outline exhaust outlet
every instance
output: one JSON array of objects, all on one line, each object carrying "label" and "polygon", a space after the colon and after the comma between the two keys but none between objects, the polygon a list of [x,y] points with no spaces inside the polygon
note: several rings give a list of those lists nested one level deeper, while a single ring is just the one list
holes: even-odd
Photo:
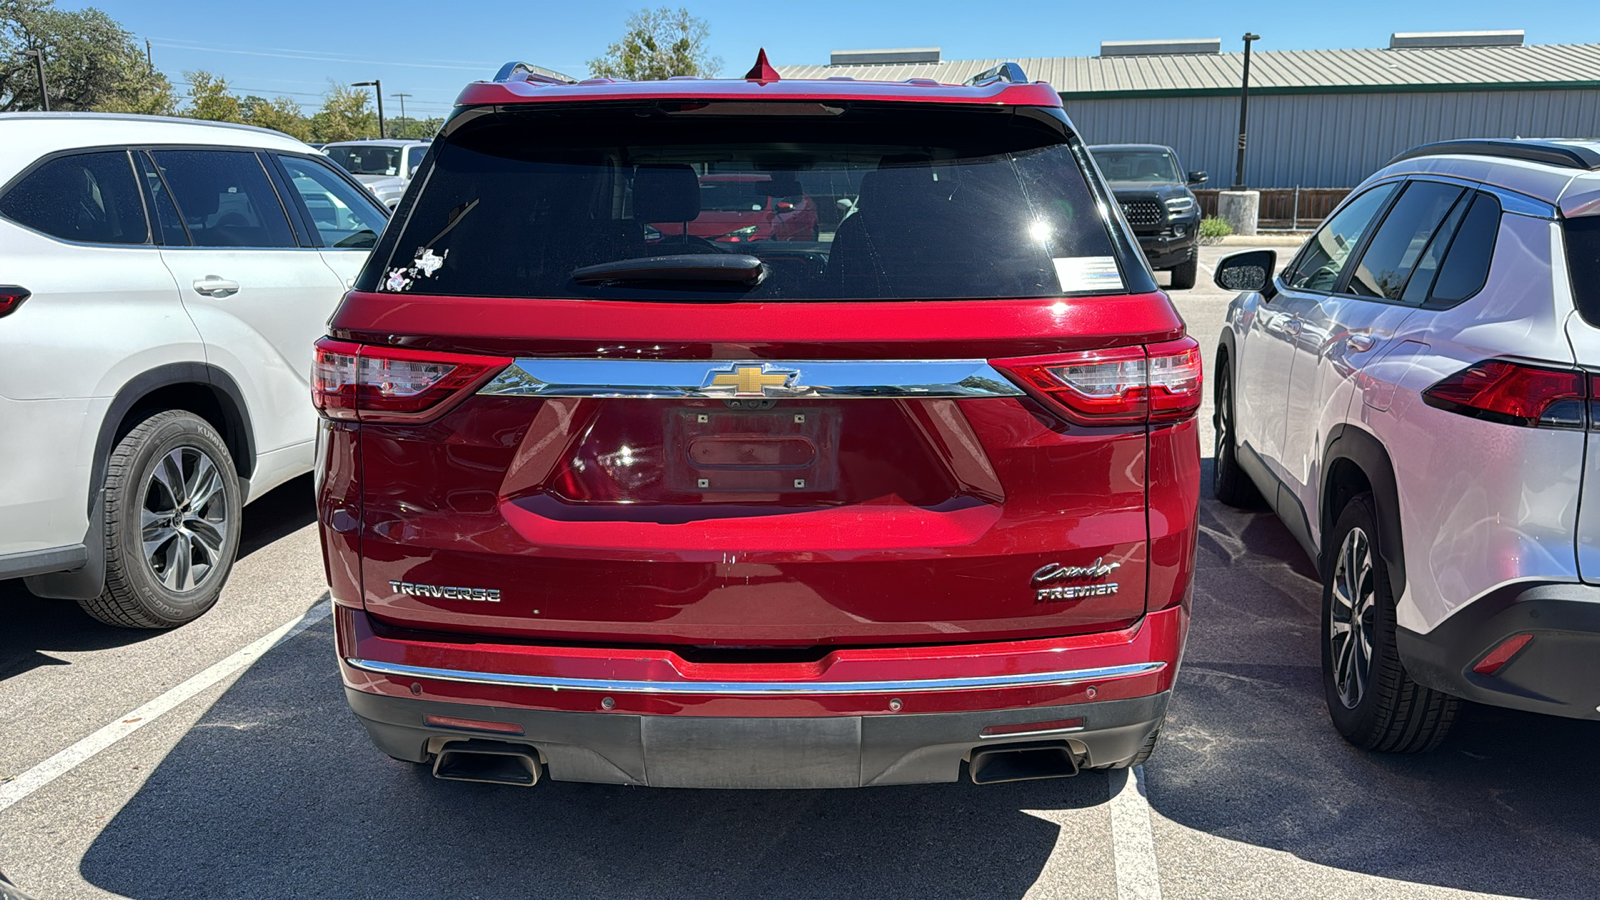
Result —
[{"label": "exhaust outlet", "polygon": [[1079,773],[1077,756],[1066,742],[1034,742],[976,748],[971,753],[968,768],[970,777],[975,784],[1071,777]]},{"label": "exhaust outlet", "polygon": [[531,747],[489,740],[452,741],[440,749],[434,762],[433,775],[438,779],[522,786],[533,786],[539,781],[541,766]]}]

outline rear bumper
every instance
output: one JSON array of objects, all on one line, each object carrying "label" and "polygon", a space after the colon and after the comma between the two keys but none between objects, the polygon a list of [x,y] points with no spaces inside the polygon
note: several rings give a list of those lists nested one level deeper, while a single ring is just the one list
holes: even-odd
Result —
[{"label": "rear bumper", "polygon": [[[839,650],[815,664],[694,664],[658,648],[629,650],[440,642],[441,634],[421,640],[388,631],[357,609],[338,607],[339,658],[350,705],[379,747],[392,756],[421,762],[447,741],[486,737],[534,746],[554,780],[684,787],[802,788],[954,781],[974,748],[1018,742],[1065,742],[1084,768],[1129,762],[1163,719],[1187,627],[1187,610],[1181,606],[1147,615],[1136,628],[1102,634],[996,644]],[[428,716],[495,723],[497,733],[427,723]]]},{"label": "rear bumper", "polygon": [[[713,716],[648,716],[522,710],[429,700],[383,697],[347,689],[349,703],[377,746],[392,757],[422,762],[447,742],[481,737],[535,747],[551,780],[667,787],[716,788],[831,788],[956,781],[973,749],[1012,743],[1063,742],[1078,759],[1080,768],[1127,763],[1165,717],[1169,692],[1140,698],[1017,710],[890,716],[845,716],[790,718]],[[423,723],[426,716],[492,720],[520,727],[520,735],[435,728]],[[1080,723],[987,741],[979,735],[986,727],[1034,723]]]},{"label": "rear bumper", "polygon": [[[1596,720],[1600,715],[1600,587],[1573,583],[1521,583],[1507,585],[1477,599],[1426,634],[1398,628],[1397,649],[1409,673],[1416,682],[1475,702],[1533,712]],[[1474,673],[1473,668],[1507,638],[1529,633],[1533,638],[1493,674]]]}]

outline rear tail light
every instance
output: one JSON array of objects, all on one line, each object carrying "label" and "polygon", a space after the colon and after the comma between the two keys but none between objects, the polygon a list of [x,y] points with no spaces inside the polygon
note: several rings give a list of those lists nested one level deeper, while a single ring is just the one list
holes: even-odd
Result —
[{"label": "rear tail light", "polygon": [[328,418],[377,422],[416,421],[443,413],[451,404],[512,362],[509,358],[442,353],[351,343],[325,338],[316,343],[312,375],[312,393],[314,406]]},{"label": "rear tail light", "polygon": [[1487,675],[1494,675],[1531,641],[1533,636],[1529,634],[1519,634],[1504,640],[1472,668],[1475,673]]},{"label": "rear tail light", "polygon": [[1423,399],[1429,406],[1471,417],[1515,426],[1580,429],[1586,427],[1586,401],[1593,393],[1589,378],[1579,371],[1538,367],[1502,360],[1489,360],[1468,367],[1436,383],[1422,392]]},{"label": "rear tail light", "polygon": [[0,287],[0,319],[15,311],[21,304],[31,296],[31,292],[27,289],[19,286],[9,285]]},{"label": "rear tail light", "polygon": [[1198,343],[1190,337],[1174,341],[1148,345],[1077,352],[1046,357],[993,361],[995,365],[1055,411],[1071,421],[1087,424],[1140,424],[1178,421],[1193,415],[1201,405],[1202,367]]}]

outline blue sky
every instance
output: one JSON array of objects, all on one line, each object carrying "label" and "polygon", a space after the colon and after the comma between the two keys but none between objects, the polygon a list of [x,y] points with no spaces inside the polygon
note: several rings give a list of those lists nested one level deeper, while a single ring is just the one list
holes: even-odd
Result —
[{"label": "blue sky", "polygon": [[[1393,31],[1525,29],[1529,43],[1600,43],[1600,19],[1590,2],[1538,2],[1345,0],[1335,3],[1250,2],[1036,2],[1032,0],[895,3],[830,0],[799,2],[678,2],[709,22],[712,51],[724,59],[723,75],[742,74],[763,45],[774,64],[826,63],[830,49],[940,46],[946,59],[1095,55],[1101,40],[1221,37],[1224,51],[1237,51],[1246,29],[1263,35],[1257,50],[1384,47]],[[587,74],[586,63],[620,35],[627,16],[647,2],[453,2],[282,0],[269,4],[186,0],[57,0],[65,8],[98,5],[141,39],[152,41],[155,64],[178,82],[186,70],[205,69],[227,78],[242,93],[285,95],[314,107],[330,81],[383,80],[387,115],[399,112],[395,92],[409,93],[407,113],[442,116],[465,82],[489,76],[506,60],[522,59],[577,76]]]}]

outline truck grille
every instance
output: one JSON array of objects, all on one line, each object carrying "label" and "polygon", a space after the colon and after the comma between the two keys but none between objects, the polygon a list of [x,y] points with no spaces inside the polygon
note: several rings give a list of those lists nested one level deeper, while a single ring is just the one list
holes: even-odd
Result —
[{"label": "truck grille", "polygon": [[1119,202],[1125,216],[1131,225],[1138,226],[1146,226],[1160,224],[1163,220],[1163,211],[1161,206],[1155,199],[1137,199]]}]

